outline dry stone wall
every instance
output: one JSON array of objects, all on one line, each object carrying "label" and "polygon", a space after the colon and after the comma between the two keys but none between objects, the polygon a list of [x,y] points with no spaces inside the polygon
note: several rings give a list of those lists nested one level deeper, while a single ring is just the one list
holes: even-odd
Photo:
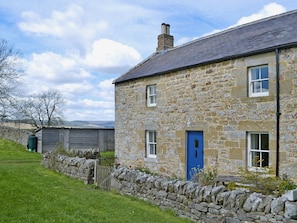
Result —
[{"label": "dry stone wall", "polygon": [[9,127],[1,125],[0,126],[0,138],[3,138],[11,140],[25,146],[27,145],[28,136],[32,134],[32,131],[28,129],[22,129],[14,127]]},{"label": "dry stone wall", "polygon": [[213,187],[211,186],[200,186],[196,183],[188,181],[174,180],[170,180],[123,167],[115,170],[112,175],[112,188],[123,194],[134,196],[151,202],[165,209],[170,208],[175,210],[179,216],[191,219],[197,222],[210,222],[214,223],[219,222],[233,223],[248,222],[297,222],[297,202],[291,202],[284,196],[276,198],[272,196],[267,196],[257,193],[252,193],[241,190],[228,191],[226,187],[222,185]]},{"label": "dry stone wall", "polygon": [[94,183],[94,168],[96,160],[76,157],[70,157],[63,155],[58,155],[50,152],[43,155],[43,158],[41,162],[41,165],[47,168],[51,169],[68,176],[72,178],[78,179],[82,181],[86,184],[90,184]]}]

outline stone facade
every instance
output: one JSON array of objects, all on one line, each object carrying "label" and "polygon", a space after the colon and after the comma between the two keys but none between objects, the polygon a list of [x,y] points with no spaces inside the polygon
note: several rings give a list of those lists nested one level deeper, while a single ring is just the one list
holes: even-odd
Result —
[{"label": "stone facade", "polygon": [[[219,174],[236,175],[239,167],[247,167],[247,132],[269,132],[269,165],[274,171],[276,167],[276,55],[275,51],[256,55],[229,60],[168,73],[116,83],[115,88],[115,152],[121,165],[129,167],[145,167],[154,172],[170,176],[185,178],[187,161],[186,156],[186,131],[203,131],[204,137],[204,166],[217,166]],[[297,126],[297,47],[279,51],[280,91],[280,151],[279,156],[280,166],[280,174],[285,173],[297,179],[296,171],[290,171],[297,166],[297,140],[296,136]],[[269,75],[269,96],[261,97],[248,97],[248,67],[268,65]],[[157,134],[157,158],[146,158],[145,130],[155,130]],[[147,107],[146,91],[147,85],[156,85],[157,103],[156,107]]]},{"label": "stone facade", "polygon": [[297,222],[297,206],[296,202],[291,202],[284,196],[276,198],[271,196],[265,196],[261,194],[248,192],[241,190],[228,191],[224,185],[214,187],[208,186],[201,186],[189,181],[169,180],[137,171],[125,168],[120,168],[113,171],[112,184],[113,188],[122,194],[133,196],[146,200],[165,209],[170,208],[176,211],[179,216],[191,219],[198,223],[210,222],[215,223],[224,222],[228,223],[251,222],[286,222],[290,223]]}]

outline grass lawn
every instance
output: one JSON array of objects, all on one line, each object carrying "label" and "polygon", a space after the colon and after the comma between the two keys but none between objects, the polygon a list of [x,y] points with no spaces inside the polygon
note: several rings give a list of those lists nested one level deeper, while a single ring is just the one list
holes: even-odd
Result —
[{"label": "grass lawn", "polygon": [[0,139],[0,222],[7,222],[11,223],[16,222],[36,222],[41,223],[52,222],[79,223],[102,222],[106,223],[113,222],[119,223],[130,222],[138,222],[142,223],[151,222],[169,223],[180,222],[192,222],[188,220],[179,218],[171,211],[162,211],[157,207],[136,199],[109,192],[101,191],[74,179],[72,179],[44,168],[40,166],[41,155],[27,151],[26,148],[11,141]]}]

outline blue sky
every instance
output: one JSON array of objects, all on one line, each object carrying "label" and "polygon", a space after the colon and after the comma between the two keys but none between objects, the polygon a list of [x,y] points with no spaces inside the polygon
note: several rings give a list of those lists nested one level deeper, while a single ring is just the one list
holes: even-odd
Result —
[{"label": "blue sky", "polygon": [[221,1],[215,0],[202,1],[184,0],[149,0],[145,1],[133,0],[61,0],[8,0],[0,0],[0,37],[7,40],[23,54],[26,73],[20,80],[23,97],[52,88],[59,90],[64,96],[66,100],[64,115],[66,120],[114,120],[114,88],[112,81],[155,51],[157,46],[157,37],[160,33],[163,21],[171,25],[171,33],[174,37],[176,46],[192,40],[233,26],[242,24],[269,16],[297,9],[297,0],[280,0],[276,1],[260,0],[225,0]]}]

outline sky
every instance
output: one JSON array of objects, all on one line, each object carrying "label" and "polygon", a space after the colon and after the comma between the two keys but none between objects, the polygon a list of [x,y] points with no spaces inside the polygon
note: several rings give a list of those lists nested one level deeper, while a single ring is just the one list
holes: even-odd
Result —
[{"label": "sky", "polygon": [[70,0],[0,0],[0,39],[5,39],[16,49],[21,52],[25,71],[19,82],[24,97],[34,94],[38,94],[49,89],[55,89],[61,92],[65,99],[65,105],[63,111],[65,120],[108,121],[114,121],[114,88],[113,81],[156,51],[157,43],[157,37],[161,32],[161,23],[170,24],[170,34],[174,36],[174,45],[177,46],[201,37],[232,27],[270,16],[297,9],[297,0],[277,0],[273,1],[265,0],[196,0],[161,0]]}]

